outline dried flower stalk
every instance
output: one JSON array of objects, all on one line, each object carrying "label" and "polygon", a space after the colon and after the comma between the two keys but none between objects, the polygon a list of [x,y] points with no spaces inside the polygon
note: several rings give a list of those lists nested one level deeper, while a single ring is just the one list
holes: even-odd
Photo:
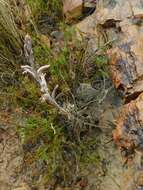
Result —
[{"label": "dried flower stalk", "polygon": [[30,36],[28,35],[25,36],[24,44],[24,48],[25,56],[27,60],[27,62],[31,65],[25,65],[20,67],[23,69],[23,74],[28,74],[32,76],[36,81],[39,85],[41,90],[42,95],[41,98],[42,102],[46,102],[50,104],[60,111],[60,113],[68,117],[69,120],[71,117],[71,113],[67,110],[60,106],[56,101],[55,97],[56,91],[58,87],[58,85],[55,86],[52,92],[53,93],[50,93],[47,82],[45,78],[46,74],[45,72],[50,66],[51,65],[46,65],[39,67],[41,68],[36,69],[34,57],[32,47],[32,41]]}]

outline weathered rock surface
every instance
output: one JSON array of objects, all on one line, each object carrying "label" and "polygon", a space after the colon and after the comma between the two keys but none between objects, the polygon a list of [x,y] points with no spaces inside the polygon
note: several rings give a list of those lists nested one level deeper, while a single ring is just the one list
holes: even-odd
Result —
[{"label": "weathered rock surface", "polygon": [[[136,98],[143,90],[143,56],[142,52],[143,46],[143,36],[142,32],[143,28],[138,28],[138,26],[132,25],[129,22],[123,23],[124,22],[120,23],[120,27],[123,34],[122,35],[122,39],[118,45],[114,48],[109,51],[110,61],[110,66],[112,78],[116,88],[122,93],[122,95],[127,102],[131,100]],[[126,26],[124,25],[127,24]]]},{"label": "weathered rock surface", "polygon": [[134,152],[135,150],[141,152],[142,154],[143,150],[143,92],[136,100],[132,101],[124,106],[120,114],[120,116],[118,120],[117,121],[117,127],[113,135],[115,141],[118,145],[120,147],[124,150],[125,148],[126,153],[129,154]]},{"label": "weathered rock surface", "polygon": [[21,172],[21,168],[23,161],[23,157],[22,148],[19,140],[17,135],[14,131],[12,127],[8,128],[7,127],[3,125],[3,128],[0,128],[0,189],[4,190],[8,190],[17,186],[21,180],[21,176],[19,175],[17,175]]},{"label": "weathered rock surface", "polygon": [[120,0],[122,1],[114,1],[107,6],[107,3],[100,3],[103,1],[100,1],[98,7],[96,15],[96,21],[103,29],[106,32],[108,40],[113,40],[112,47],[108,52],[110,60],[110,65],[111,75],[116,88],[124,98],[126,103],[135,98],[143,91],[143,51],[142,53],[143,45],[143,28],[142,24],[143,20],[143,11],[142,2],[137,0],[133,1],[132,0],[126,1]]},{"label": "weathered rock surface", "polygon": [[[129,177],[128,183],[126,185],[126,190],[137,190],[142,188],[143,186],[143,161],[142,163],[143,157],[142,158],[143,152],[143,92],[136,100],[132,101],[124,106],[121,111],[120,114],[119,118],[117,120],[117,127],[114,132],[113,135],[114,142],[120,147],[121,152],[124,158],[125,158],[125,162],[129,162],[130,160],[130,167],[133,166],[136,168],[135,171],[134,175],[130,176],[132,177],[126,176]],[[137,153],[138,157],[138,159],[136,165],[133,161],[134,156],[135,158],[135,153]]]},{"label": "weathered rock surface", "polygon": [[84,36],[88,36],[86,37],[94,36],[95,38],[96,32],[95,26],[96,27],[94,16],[89,16],[82,21],[77,24],[76,23],[76,28],[77,28],[79,32],[78,31],[78,36],[81,36],[79,35]]},{"label": "weathered rock surface", "polygon": [[98,26],[100,26],[106,36],[106,42],[111,41],[112,43],[107,52],[109,56],[109,65],[112,79],[115,86],[119,93],[123,97],[125,104],[121,110],[120,114],[116,121],[117,127],[113,134],[113,138],[116,144],[120,147],[123,157],[126,158],[125,162],[131,161],[131,167],[135,164],[132,160],[136,152],[139,157],[139,162],[136,168],[134,176],[126,175],[128,179],[123,189],[128,190],[138,190],[143,188],[143,166],[142,162],[143,148],[143,1],[135,0],[130,0],[126,1],[122,0],[113,0],[109,1],[103,0],[104,1],[99,1],[96,12],[95,17]]}]

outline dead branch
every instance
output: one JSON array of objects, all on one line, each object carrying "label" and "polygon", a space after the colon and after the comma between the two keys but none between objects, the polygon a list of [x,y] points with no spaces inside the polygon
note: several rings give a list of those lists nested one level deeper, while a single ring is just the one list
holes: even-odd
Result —
[{"label": "dead branch", "polygon": [[46,74],[45,72],[50,66],[51,65],[46,65],[39,67],[41,68],[36,69],[36,67],[33,53],[32,46],[32,41],[30,36],[28,35],[25,36],[24,45],[24,50],[25,56],[27,60],[27,62],[31,65],[25,65],[20,67],[23,69],[23,74],[28,74],[32,76],[36,81],[39,84],[41,91],[42,94],[41,97],[42,102],[46,102],[50,104],[54,107],[60,111],[60,113],[68,117],[68,119],[71,119],[71,115],[72,116],[70,112],[59,105],[56,101],[55,97],[56,91],[58,87],[58,85],[55,86],[51,94],[48,87],[48,84],[45,78]]}]

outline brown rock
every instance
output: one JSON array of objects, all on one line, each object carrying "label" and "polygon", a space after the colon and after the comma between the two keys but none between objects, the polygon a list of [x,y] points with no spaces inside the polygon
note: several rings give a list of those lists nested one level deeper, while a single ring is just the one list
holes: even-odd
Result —
[{"label": "brown rock", "polygon": [[123,156],[127,156],[131,154],[135,151],[143,152],[143,93],[134,101],[132,101],[124,106],[121,112],[119,117],[116,122],[117,122],[117,127],[113,134],[113,138],[115,142],[121,149],[125,151],[125,155]]},{"label": "brown rock", "polygon": [[[128,179],[126,176],[123,190],[138,190],[143,188],[143,164],[139,163],[135,163],[135,156],[133,160],[133,156],[139,155],[143,156],[143,9],[142,2],[138,0],[119,0],[113,1],[103,0],[98,3],[95,15],[95,19],[97,24],[106,36],[105,43],[112,42],[111,45],[113,46],[108,46],[109,64],[112,79],[115,86],[122,96],[127,104],[123,106],[119,116],[116,121],[117,128],[113,131],[113,137],[114,141],[121,150],[126,162],[130,161],[131,168],[135,167],[135,171],[129,175],[127,172]],[[140,168],[138,175],[137,168]],[[136,173],[134,180],[134,173]],[[136,151],[139,154],[135,154]],[[140,157],[139,161],[142,159]]]},{"label": "brown rock", "polygon": [[82,7],[83,3],[82,0],[63,0],[63,12],[67,20],[72,20],[70,19],[76,18],[81,15],[82,11]]},{"label": "brown rock", "polygon": [[80,40],[80,37],[85,36],[89,37],[90,36],[94,36],[94,39],[97,31],[96,30],[96,25],[94,16],[90,15],[92,16],[89,16],[82,21],[75,25],[75,27],[79,30],[77,30],[78,32],[77,33]]},{"label": "brown rock", "polygon": [[104,1],[99,1],[96,12],[95,17],[98,25],[102,26],[104,33],[105,31],[108,39],[112,41],[113,48],[108,51],[108,53],[110,60],[110,65],[111,75],[114,84],[116,88],[124,98],[126,103],[135,98],[143,91],[143,51],[142,53],[143,45],[143,24],[142,26],[143,20],[143,8],[140,1],[136,0],[132,1],[117,0],[117,1],[111,4],[110,2],[103,0]]},{"label": "brown rock", "polygon": [[124,25],[123,21],[120,25],[121,27],[121,31],[125,33],[121,35],[123,40],[114,48],[109,51],[108,52],[110,59],[110,63],[111,75],[116,88],[116,89],[120,91],[124,97],[125,101],[128,102],[133,99],[135,99],[142,91],[143,93],[143,55],[142,51],[143,47],[143,36],[141,33],[142,28],[141,27],[139,31],[137,26],[133,25],[129,25],[128,21],[126,27]]},{"label": "brown rock", "polygon": [[139,15],[143,14],[143,11],[142,2],[138,0],[127,0],[129,1],[122,0],[118,0],[114,1],[114,0],[112,2],[108,0],[103,0],[98,2],[96,14],[96,21],[100,24],[104,24],[106,21],[111,20],[118,20],[122,21],[127,18],[132,17],[132,19],[135,15]]}]

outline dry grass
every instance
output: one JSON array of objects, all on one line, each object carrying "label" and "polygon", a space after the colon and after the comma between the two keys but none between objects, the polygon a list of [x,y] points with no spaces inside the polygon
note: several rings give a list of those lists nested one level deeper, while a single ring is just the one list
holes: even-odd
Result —
[{"label": "dry grass", "polygon": [[[14,73],[18,67],[18,63],[22,54],[22,41],[20,36],[19,31],[16,25],[14,18],[13,11],[11,7],[11,1],[7,0],[0,0],[0,73],[1,81],[5,84],[9,81],[12,76],[13,79]],[[14,4],[16,2],[13,0],[12,0]]]},{"label": "dry grass", "polygon": [[14,19],[10,4],[9,0],[0,0],[0,26],[4,32],[5,31],[7,34],[11,34],[15,40],[16,38],[18,43],[19,39],[19,36],[16,25]]}]

